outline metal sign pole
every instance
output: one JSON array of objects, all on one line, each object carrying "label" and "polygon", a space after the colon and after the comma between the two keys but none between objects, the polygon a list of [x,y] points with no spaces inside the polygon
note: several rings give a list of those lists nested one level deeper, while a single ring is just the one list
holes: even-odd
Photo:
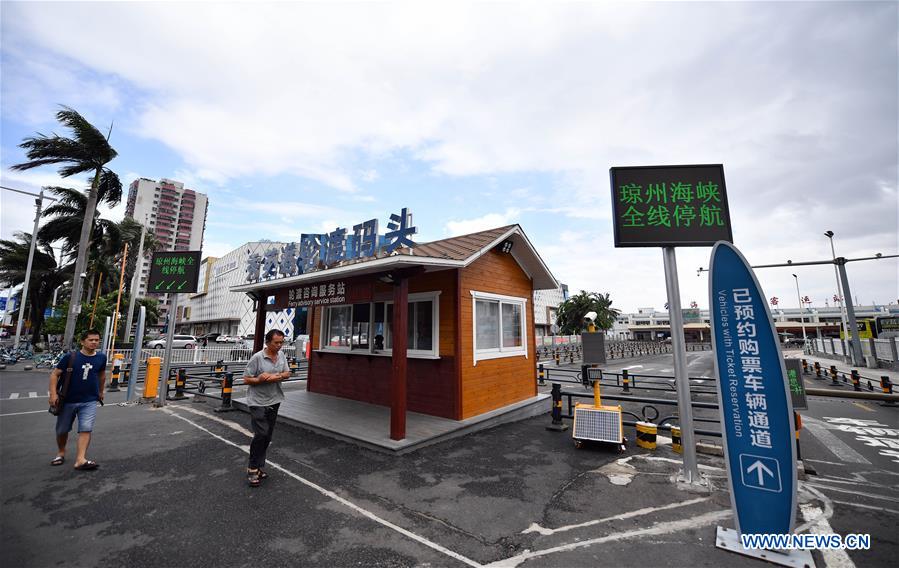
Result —
[{"label": "metal sign pole", "polygon": [[177,307],[179,294],[175,293],[170,295],[172,299],[168,313],[169,319],[164,357],[163,372],[160,378],[157,401],[156,406],[161,407],[165,406],[168,387],[168,379],[171,368],[171,363],[172,345],[176,321]]},{"label": "metal sign pole", "polygon": [[109,340],[111,329],[111,317],[107,316],[105,322],[104,333],[102,343],[102,351],[108,355]]},{"label": "metal sign pole", "polygon": [[140,368],[144,328],[146,319],[146,306],[141,306],[139,312],[131,363],[126,401],[130,401],[134,392]]},{"label": "metal sign pole", "polygon": [[701,485],[705,484],[698,470],[695,444],[693,432],[693,417],[688,373],[687,369],[685,344],[675,252],[674,247],[663,247],[664,266],[669,309],[669,318],[671,329],[674,360],[675,381],[677,392],[683,452],[683,467],[680,480],[690,484]]}]

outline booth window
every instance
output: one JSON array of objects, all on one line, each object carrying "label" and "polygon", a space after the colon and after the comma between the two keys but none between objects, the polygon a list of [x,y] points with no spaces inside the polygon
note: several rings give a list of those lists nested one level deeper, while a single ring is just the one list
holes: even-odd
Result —
[{"label": "booth window", "polygon": [[527,299],[488,293],[472,291],[473,302],[474,340],[474,364],[479,360],[507,357],[527,356],[526,320],[525,322]]},{"label": "booth window", "polygon": [[[359,352],[391,355],[393,343],[393,302],[375,302],[349,305],[326,307],[322,325],[326,331],[323,335],[322,348],[327,350]],[[407,356],[437,357],[439,342],[438,338],[439,292],[409,294],[407,329]]]}]

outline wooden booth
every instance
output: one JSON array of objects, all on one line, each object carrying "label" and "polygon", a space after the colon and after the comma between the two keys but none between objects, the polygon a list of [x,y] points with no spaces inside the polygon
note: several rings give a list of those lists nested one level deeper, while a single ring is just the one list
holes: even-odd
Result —
[{"label": "wooden booth", "polygon": [[[249,283],[231,289],[252,295],[260,306],[272,310],[308,307],[306,322],[312,344],[307,389],[312,392],[391,407],[390,435],[393,440],[404,439],[406,410],[459,421],[537,396],[533,293],[537,289],[555,289],[558,284],[518,224],[466,235],[421,244],[296,275]],[[265,309],[257,309],[256,350],[261,349],[265,326]]]}]

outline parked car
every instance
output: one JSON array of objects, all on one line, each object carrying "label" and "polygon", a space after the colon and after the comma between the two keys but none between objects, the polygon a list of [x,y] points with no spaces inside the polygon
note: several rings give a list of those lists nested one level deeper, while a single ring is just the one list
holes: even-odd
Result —
[{"label": "parked car", "polygon": [[[173,348],[178,348],[193,349],[197,344],[197,338],[189,335],[176,335],[173,336],[172,345]],[[166,337],[159,337],[148,342],[145,348],[152,349],[161,349],[165,348],[166,341]]]},{"label": "parked car", "polygon": [[201,342],[205,340],[208,342],[215,342],[220,335],[222,334],[218,333],[208,333],[197,337],[198,341]]},{"label": "parked car", "polygon": [[235,338],[231,336],[225,335],[218,335],[215,340],[218,343],[233,343],[235,340]]}]

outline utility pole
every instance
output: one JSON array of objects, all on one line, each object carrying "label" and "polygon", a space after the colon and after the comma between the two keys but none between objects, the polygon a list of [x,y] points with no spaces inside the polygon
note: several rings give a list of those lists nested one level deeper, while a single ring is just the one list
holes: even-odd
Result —
[{"label": "utility pole", "polygon": [[129,296],[129,305],[124,338],[125,343],[129,342],[131,335],[131,330],[134,311],[136,303],[140,280],[141,266],[143,259],[144,245],[144,241],[146,234],[146,228],[148,221],[146,214],[140,236],[138,253],[136,259],[135,270],[130,287]]}]

